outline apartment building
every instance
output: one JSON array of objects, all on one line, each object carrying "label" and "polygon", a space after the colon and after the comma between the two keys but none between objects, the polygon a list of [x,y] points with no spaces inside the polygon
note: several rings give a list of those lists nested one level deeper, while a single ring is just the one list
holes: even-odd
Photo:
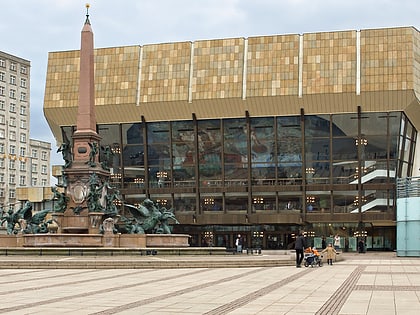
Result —
[{"label": "apartment building", "polygon": [[30,139],[30,61],[24,59],[4,52],[0,51],[0,206],[2,210],[15,209],[20,207],[20,203],[17,199],[17,188],[31,186],[48,186],[50,183],[49,172],[50,174],[50,155],[51,145],[46,142]]}]

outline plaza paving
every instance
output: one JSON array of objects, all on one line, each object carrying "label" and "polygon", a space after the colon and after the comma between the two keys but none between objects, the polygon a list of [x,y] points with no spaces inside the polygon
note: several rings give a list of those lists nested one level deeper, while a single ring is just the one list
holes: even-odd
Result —
[{"label": "plaza paving", "polygon": [[[190,314],[354,314],[386,315],[391,314],[420,314],[420,258],[397,258],[394,253],[343,253],[338,261],[331,266],[300,268],[294,266],[292,253],[264,252],[260,255],[208,255],[189,257],[169,256],[115,257],[90,257],[0,256],[0,264],[8,268],[0,268],[1,284],[0,293],[1,297],[0,314]],[[92,261],[104,261],[120,265],[121,261],[126,261],[129,268],[92,268]],[[49,260],[58,263],[50,268],[44,266]],[[66,268],[68,262],[72,262],[80,268]],[[269,261],[283,261],[278,266]],[[145,262],[155,267],[147,269]],[[33,264],[31,269],[27,268],[28,262]],[[246,266],[247,262],[255,267]],[[215,268],[215,261],[219,267]],[[198,261],[202,264],[193,264]]]}]

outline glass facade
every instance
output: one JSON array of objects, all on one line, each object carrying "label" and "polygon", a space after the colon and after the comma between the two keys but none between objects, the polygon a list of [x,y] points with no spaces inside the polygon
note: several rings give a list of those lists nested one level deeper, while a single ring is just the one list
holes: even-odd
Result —
[{"label": "glass facade", "polygon": [[[114,154],[110,171],[113,185],[119,188],[127,203],[138,204],[148,197],[174,210],[181,223],[175,227],[175,232],[192,234],[191,246],[211,245],[232,247],[235,234],[245,235],[247,247],[251,247],[258,243],[264,248],[289,248],[295,234],[301,227],[307,231],[314,245],[318,244],[322,236],[329,237],[338,233],[343,236],[343,249],[353,250],[354,240],[362,232],[372,239],[371,249],[395,249],[395,226],[379,226],[376,222],[392,222],[395,218],[395,177],[410,177],[412,173],[416,131],[403,112],[364,113],[358,112],[343,114],[253,117],[246,116],[239,118],[179,121],[139,122],[128,124],[97,125],[102,147],[109,146]],[[64,138],[71,139],[73,128],[63,127]],[[255,235],[261,238],[257,243]]]}]

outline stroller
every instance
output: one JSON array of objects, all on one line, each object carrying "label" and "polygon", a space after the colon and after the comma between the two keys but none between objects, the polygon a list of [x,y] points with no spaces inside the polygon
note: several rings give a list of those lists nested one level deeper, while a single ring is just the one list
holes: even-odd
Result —
[{"label": "stroller", "polygon": [[322,256],[315,247],[313,248],[310,247],[306,249],[304,253],[304,266],[306,267],[310,266],[313,267],[317,266],[322,267]]}]

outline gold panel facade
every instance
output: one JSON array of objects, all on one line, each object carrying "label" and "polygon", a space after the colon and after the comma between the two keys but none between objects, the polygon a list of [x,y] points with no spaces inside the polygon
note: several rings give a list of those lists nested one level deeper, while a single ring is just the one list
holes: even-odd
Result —
[{"label": "gold panel facade", "polygon": [[356,31],[347,31],[345,32],[332,32],[305,34],[303,36],[303,75],[302,79],[303,85],[303,94],[335,93],[356,92]]},{"label": "gold panel facade", "polygon": [[248,39],[247,74],[246,95],[250,97],[261,96],[298,95],[299,57],[299,35],[284,35],[280,36],[252,37]]},{"label": "gold panel facade", "polygon": [[136,102],[138,78],[139,58],[140,46],[126,46],[122,47],[108,48],[95,50],[95,102],[97,106],[113,104],[127,104]]},{"label": "gold panel facade", "polygon": [[143,47],[143,53],[141,71],[141,87],[140,98],[141,102],[173,101],[188,100],[188,94],[191,53],[191,42],[182,42],[176,43],[149,45]]},{"label": "gold panel facade", "polygon": [[79,51],[67,51],[65,52],[61,52],[49,53],[44,101],[44,108],[52,108],[73,106],[77,106],[78,102],[80,56]]},{"label": "gold panel facade", "polygon": [[379,91],[406,90],[414,88],[413,75],[413,28],[394,28],[392,29],[383,29],[367,30],[361,31],[361,91]]},{"label": "gold panel facade", "polygon": [[[412,27],[369,30],[266,36],[201,41],[107,48],[95,49],[95,87],[96,117],[98,123],[137,122],[142,115],[148,121],[175,120],[191,119],[191,113],[195,113],[198,120],[218,117],[240,117],[247,111],[254,116],[299,114],[302,108],[308,114],[352,112],[360,105],[363,111],[392,111],[406,110],[413,124],[420,125],[420,117],[416,95],[420,94],[420,33]],[[75,125],[78,102],[79,74],[79,51],[49,53],[44,103],[45,115],[58,140],[61,125]]]},{"label": "gold panel facade", "polygon": [[[139,46],[124,46],[126,47],[107,48],[95,50],[95,104],[98,106],[102,105],[135,103],[138,78],[139,56]],[[57,52],[49,54],[44,104],[45,108],[66,107],[70,106],[75,107],[78,103],[79,75],[80,67],[80,56],[79,51],[68,51],[66,52]]]},{"label": "gold panel facade", "polygon": [[244,49],[244,38],[235,38],[233,39],[228,39],[199,41],[195,42],[193,64],[192,99],[233,98],[238,98],[242,96],[243,71]]}]

